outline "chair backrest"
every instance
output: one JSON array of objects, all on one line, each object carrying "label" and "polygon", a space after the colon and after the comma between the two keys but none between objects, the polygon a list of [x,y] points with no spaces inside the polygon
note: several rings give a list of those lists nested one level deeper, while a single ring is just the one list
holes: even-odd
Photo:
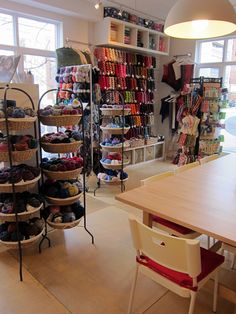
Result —
[{"label": "chair backrest", "polygon": [[170,176],[174,175],[174,172],[173,171],[170,171],[162,173],[152,176],[151,176],[147,178],[140,181],[141,183],[141,185],[145,185],[152,182],[162,179],[163,179]]},{"label": "chair backrest", "polygon": [[198,161],[197,161],[187,164],[184,165],[176,168],[175,171],[175,173],[179,173],[187,170],[198,166],[200,165]]},{"label": "chair backrest", "polygon": [[132,237],[134,246],[138,253],[142,253],[156,262],[161,265],[173,270],[185,273],[192,277],[194,282],[196,283],[196,277],[201,273],[201,269],[200,245],[198,240],[193,240],[180,238],[171,236],[157,231],[148,227],[142,223],[138,221],[135,217],[130,217],[129,219]]},{"label": "chair backrest", "polygon": [[203,158],[202,158],[199,160],[201,165],[216,159],[220,157],[219,156],[218,154],[212,154],[214,155],[207,156]]}]

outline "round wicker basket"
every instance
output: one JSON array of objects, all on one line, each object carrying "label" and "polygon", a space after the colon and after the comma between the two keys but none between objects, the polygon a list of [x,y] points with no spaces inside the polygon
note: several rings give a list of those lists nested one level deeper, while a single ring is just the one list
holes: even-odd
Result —
[{"label": "round wicker basket", "polygon": [[45,197],[46,201],[51,204],[59,205],[63,206],[64,205],[69,205],[74,203],[79,200],[79,199],[82,195],[84,193],[80,193],[72,197],[61,199],[63,198],[54,198],[46,196]]},{"label": "round wicker basket", "polygon": [[[22,192],[27,191],[33,188],[37,183],[40,180],[41,176],[40,174],[39,176],[33,179],[33,180],[21,182],[15,184],[15,192]],[[0,184],[0,193],[13,193],[12,185],[11,183],[8,183],[4,184]]]},{"label": "round wicker basket", "polygon": [[[100,144],[101,148],[104,150],[111,152],[118,152],[122,151],[122,144],[115,145],[111,146],[107,146]],[[130,146],[128,145],[124,144],[124,150]]]},{"label": "round wicker basket", "polygon": [[[8,118],[8,122],[9,128],[11,131],[17,131],[29,129],[31,128],[33,123],[36,121],[37,117],[35,116],[36,117],[22,118]],[[0,118],[0,128],[1,130],[5,130],[6,128],[5,118]]]},{"label": "round wicker basket", "polygon": [[81,172],[83,168],[79,168],[74,170],[61,172],[54,171],[50,171],[43,169],[43,173],[47,176],[45,177],[55,180],[63,180],[77,178],[78,176]]},{"label": "round wicker basket", "polygon": [[125,116],[130,114],[131,113],[131,109],[129,108],[125,108],[123,112],[123,109],[107,108],[101,108],[102,115],[107,116],[122,116],[124,112],[124,114]]},{"label": "round wicker basket", "polygon": [[[121,183],[121,180],[113,181],[109,181],[102,179],[100,179],[101,181],[107,184],[110,184],[117,185]],[[129,179],[127,178],[122,181],[125,182]]]},{"label": "round wicker basket", "polygon": [[[100,162],[105,169],[110,169],[117,170],[122,168],[122,165],[120,164],[114,165],[116,164],[109,164],[105,163],[100,160]],[[129,163],[129,161],[123,163],[123,168],[127,166]]]},{"label": "round wicker basket", "polygon": [[47,143],[42,143],[41,141],[41,146],[44,150],[45,152],[54,153],[65,153],[74,152],[78,150],[80,145],[81,145],[82,141],[74,141],[76,142],[66,143],[55,144]]},{"label": "round wicker basket", "polygon": [[54,215],[50,214],[47,220],[48,225],[53,228],[56,229],[70,229],[77,226],[80,222],[81,218],[72,222],[68,223],[58,223],[52,222],[52,218],[53,216]]},{"label": "round wicker basket", "polygon": [[[41,232],[37,235],[30,238],[31,239],[23,240],[21,242],[21,247],[24,248],[31,246],[33,244],[40,239],[40,237],[43,235],[44,231],[44,227]],[[12,242],[6,241],[1,241],[0,239],[0,244],[3,244],[7,246],[12,249],[18,249],[18,242],[16,241]]]},{"label": "round wicker basket", "polygon": [[42,124],[49,126],[66,126],[75,125],[79,123],[81,119],[82,115],[62,115],[60,116],[39,116],[39,120],[43,123]]},{"label": "round wicker basket", "polygon": [[[13,161],[18,162],[26,161],[27,160],[31,159],[36,152],[37,150],[37,148],[33,149],[31,149],[23,151],[12,151],[12,157]],[[0,152],[0,162],[8,162],[9,160],[9,153],[7,152]]]},{"label": "round wicker basket", "polygon": [[[42,208],[43,204],[41,204],[41,206],[30,211],[26,211],[21,213],[18,213],[18,221],[24,221],[33,218],[38,211]],[[14,222],[16,221],[15,216],[15,214],[5,214],[0,212],[0,220],[10,222]]]},{"label": "round wicker basket", "polygon": [[122,134],[123,131],[125,135],[128,131],[129,131],[130,127],[118,128],[114,128],[102,127],[102,126],[100,127],[101,129],[104,133],[117,134]]}]

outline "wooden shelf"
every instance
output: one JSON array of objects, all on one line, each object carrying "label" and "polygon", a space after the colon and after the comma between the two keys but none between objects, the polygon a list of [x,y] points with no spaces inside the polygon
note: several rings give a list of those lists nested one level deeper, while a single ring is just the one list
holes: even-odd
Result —
[{"label": "wooden shelf", "polygon": [[[106,46],[119,48],[123,48],[139,52],[152,54],[169,55],[169,37],[164,34],[164,33],[149,29],[138,25],[123,21],[108,17],[105,17],[102,21],[95,23],[94,29],[95,37],[95,45],[100,46]],[[125,28],[128,28],[130,31],[130,44],[125,44]],[[142,47],[138,46],[138,36],[143,46]]]}]

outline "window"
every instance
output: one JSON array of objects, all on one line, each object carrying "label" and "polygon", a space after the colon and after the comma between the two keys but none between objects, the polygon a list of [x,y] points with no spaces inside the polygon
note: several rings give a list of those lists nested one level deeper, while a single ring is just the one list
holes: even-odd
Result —
[{"label": "window", "polygon": [[[55,74],[56,76],[56,56],[55,51],[58,46],[59,48],[60,23],[56,21],[53,21],[42,18],[26,16],[22,14],[14,13],[7,11],[0,11],[0,55],[21,55],[18,71],[19,74],[29,71],[33,74],[35,83],[39,85],[39,89],[40,95],[48,89],[56,87]],[[45,101],[49,102],[53,101],[53,94],[49,94],[45,97]]]},{"label": "window", "polygon": [[[236,115],[236,37],[227,37],[222,39],[208,40],[197,41],[197,56],[196,60],[197,64],[196,69],[196,76],[213,77],[223,77],[223,87],[228,88],[228,107],[221,110],[226,112],[226,120],[231,117]],[[236,137],[230,134],[225,130],[220,131],[224,136],[224,141],[223,146],[224,150],[236,152]],[[224,120],[221,121],[224,123]]]}]

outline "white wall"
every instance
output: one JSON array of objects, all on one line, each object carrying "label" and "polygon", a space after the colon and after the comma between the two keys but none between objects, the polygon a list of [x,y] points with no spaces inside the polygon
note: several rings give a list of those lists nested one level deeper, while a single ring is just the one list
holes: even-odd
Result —
[{"label": "white wall", "polygon": [[[88,43],[90,39],[90,33],[89,35],[91,23],[85,20],[75,17],[68,16],[46,11],[47,10],[38,9],[28,6],[5,0],[0,0],[0,9],[6,9],[32,15],[37,16],[43,17],[59,21],[63,23],[63,35],[64,41],[68,37],[71,39],[80,41]],[[73,44],[73,46],[77,46],[81,48],[85,48],[85,46]],[[65,44],[61,41],[62,46]]]}]

